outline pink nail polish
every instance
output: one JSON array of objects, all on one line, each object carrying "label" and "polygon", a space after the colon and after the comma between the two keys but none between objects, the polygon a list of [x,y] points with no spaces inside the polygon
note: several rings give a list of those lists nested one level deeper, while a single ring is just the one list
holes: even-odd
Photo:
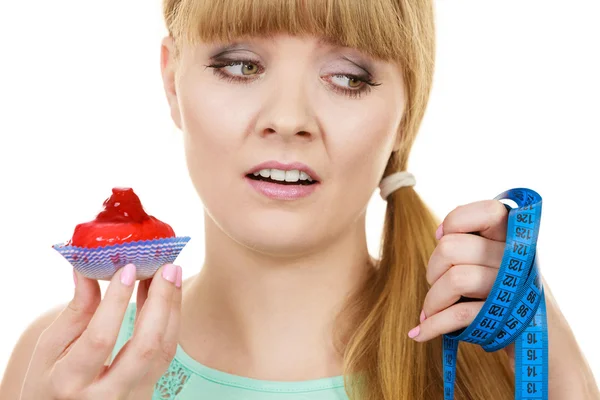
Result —
[{"label": "pink nail polish", "polygon": [[439,225],[436,231],[436,239],[439,240],[442,238],[443,234],[443,223]]},{"label": "pink nail polish", "polygon": [[175,283],[177,288],[180,288],[182,285],[182,269],[179,265],[177,268],[177,272],[176,283]]},{"label": "pink nail polish", "polygon": [[420,323],[422,323],[426,318],[424,311],[422,309],[420,316]]},{"label": "pink nail polish", "polygon": [[136,269],[134,265],[133,264],[129,264],[122,268],[122,269],[120,278],[123,285],[130,286],[134,283],[136,274]]},{"label": "pink nail polish", "polygon": [[162,277],[166,280],[174,284],[177,278],[177,268],[175,265],[171,264],[167,264],[164,268],[162,273]]},{"label": "pink nail polish", "polygon": [[408,332],[408,336],[412,339],[414,339],[420,332],[420,326],[418,326],[412,329]]}]

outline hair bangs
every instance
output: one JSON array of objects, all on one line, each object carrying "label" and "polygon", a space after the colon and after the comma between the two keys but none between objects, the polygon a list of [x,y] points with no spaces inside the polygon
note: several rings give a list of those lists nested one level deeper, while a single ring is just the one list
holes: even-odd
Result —
[{"label": "hair bangs", "polygon": [[373,57],[387,61],[404,61],[409,42],[400,12],[394,2],[389,0],[371,0],[367,1],[343,0],[180,0],[175,6],[172,0],[165,0],[165,12],[167,25],[169,32],[179,44],[195,44],[201,41],[207,42],[216,41],[228,42],[244,37],[260,36],[271,37],[282,32],[295,36],[312,35],[317,36],[334,45],[356,48]]}]

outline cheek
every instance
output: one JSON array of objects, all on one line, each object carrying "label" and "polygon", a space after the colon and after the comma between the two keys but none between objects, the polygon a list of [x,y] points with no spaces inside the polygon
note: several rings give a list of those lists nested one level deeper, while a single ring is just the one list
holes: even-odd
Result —
[{"label": "cheek", "polygon": [[189,141],[196,149],[200,150],[208,156],[227,154],[236,148],[236,143],[239,143],[239,135],[243,128],[245,119],[243,115],[244,109],[235,104],[235,97],[228,95],[222,90],[212,90],[210,86],[192,83],[183,89],[179,94],[179,98],[182,120],[182,128]]},{"label": "cheek", "polygon": [[182,88],[178,94],[182,121],[182,126],[185,142],[185,149],[189,172],[192,181],[203,201],[208,206],[219,203],[219,199],[213,199],[217,193],[225,193],[235,179],[239,180],[243,170],[240,162],[244,139],[249,116],[252,111],[240,96],[235,96],[221,87],[213,87],[209,84],[195,83],[182,81]]},{"label": "cheek", "polygon": [[330,137],[331,160],[335,165],[336,180],[343,182],[347,190],[351,190],[356,194],[364,193],[359,197],[370,196],[371,190],[377,187],[381,178],[392,150],[394,141],[401,115],[401,109],[377,102],[368,105],[359,112],[353,113],[346,116],[340,116],[335,120]]},{"label": "cheek", "polygon": [[392,151],[395,137],[402,112],[401,105],[397,107],[378,103],[369,105],[354,112],[341,112],[337,115],[331,114],[323,124],[328,134],[326,139],[330,173],[327,193],[319,207],[328,210],[328,218],[320,220],[312,230],[316,236],[343,234],[364,212],[380,181]]}]

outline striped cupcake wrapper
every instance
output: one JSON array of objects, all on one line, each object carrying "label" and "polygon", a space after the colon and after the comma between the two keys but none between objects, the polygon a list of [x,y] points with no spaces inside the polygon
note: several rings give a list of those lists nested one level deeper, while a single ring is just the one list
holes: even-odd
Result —
[{"label": "striped cupcake wrapper", "polygon": [[190,239],[190,237],[176,237],[151,240],[137,241],[96,248],[87,248],[57,244],[52,247],[66,258],[75,269],[84,276],[96,280],[110,280],[117,270],[130,263],[136,265],[136,279],[141,280],[151,278],[162,265],[173,263],[181,251]]}]

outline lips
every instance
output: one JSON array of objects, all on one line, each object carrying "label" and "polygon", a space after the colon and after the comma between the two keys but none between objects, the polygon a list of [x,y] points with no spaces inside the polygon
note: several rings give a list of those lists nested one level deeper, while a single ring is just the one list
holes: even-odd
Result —
[{"label": "lips", "polygon": [[[287,163],[283,163],[276,161],[269,161],[261,163],[255,166],[251,169],[246,172],[246,176],[252,176],[261,171],[270,169],[289,172],[294,171],[300,171],[300,179],[304,178],[302,173],[306,174],[311,181],[319,182],[322,180],[317,173],[311,168],[305,164],[299,162]],[[279,176],[275,179],[282,181],[286,181]],[[289,175],[288,178],[289,181]]]},{"label": "lips", "polygon": [[255,166],[247,172],[245,179],[252,188],[262,195],[273,200],[282,200],[289,201],[298,200],[310,196],[317,191],[320,184],[320,177],[316,172],[305,164],[299,162],[287,163],[283,163],[276,161],[268,161]]}]

